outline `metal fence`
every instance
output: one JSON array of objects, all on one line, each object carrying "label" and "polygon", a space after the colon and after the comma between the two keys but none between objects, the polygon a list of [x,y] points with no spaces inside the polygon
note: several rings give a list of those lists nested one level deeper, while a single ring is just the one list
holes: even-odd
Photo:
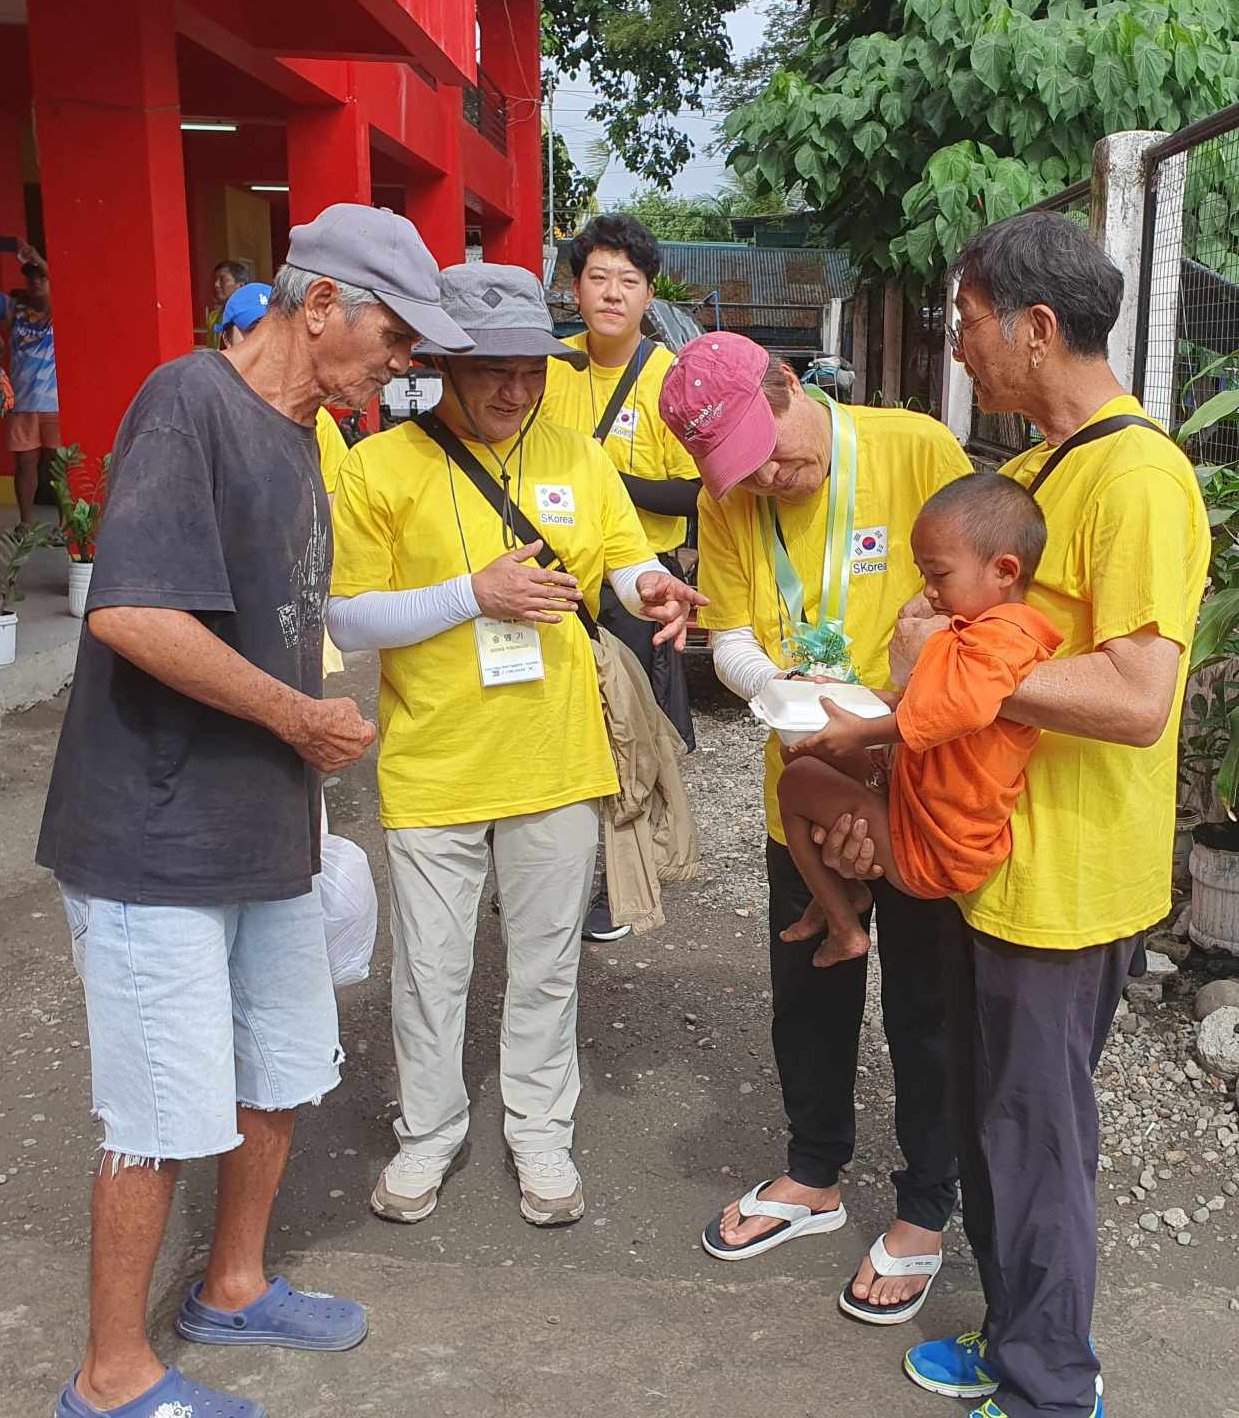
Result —
[{"label": "metal fence", "polygon": [[[1172,136],[1149,150],[1138,314],[1135,387],[1150,413],[1174,430],[1210,397],[1223,390],[1239,388],[1239,104]],[[1222,463],[1239,458],[1239,428],[1230,420],[1200,434],[1192,451],[1198,463]]]},{"label": "metal fence", "polygon": [[[1026,450],[1040,439],[1040,434],[1022,415],[1008,413],[992,414],[982,412],[974,401],[968,450],[983,460],[1002,462]],[[1091,208],[1091,180],[1085,179],[1040,202],[1029,210],[1057,211],[1072,218],[1085,228],[1089,227]]]}]

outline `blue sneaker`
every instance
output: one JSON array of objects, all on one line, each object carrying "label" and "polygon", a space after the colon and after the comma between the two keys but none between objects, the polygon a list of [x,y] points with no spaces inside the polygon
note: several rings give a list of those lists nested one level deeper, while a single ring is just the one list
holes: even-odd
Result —
[{"label": "blue sneaker", "polygon": [[[1008,1418],[1007,1413],[991,1400],[987,1399],[981,1407],[972,1411],[968,1418]],[[1091,1418],[1104,1418],[1104,1405],[1100,1392],[1096,1399]]]},{"label": "blue sneaker", "polygon": [[904,1369],[913,1382],[927,1391],[953,1398],[987,1398],[998,1390],[998,1378],[986,1368],[987,1340],[978,1332],[970,1332],[951,1339],[928,1342],[912,1348],[905,1356]]}]

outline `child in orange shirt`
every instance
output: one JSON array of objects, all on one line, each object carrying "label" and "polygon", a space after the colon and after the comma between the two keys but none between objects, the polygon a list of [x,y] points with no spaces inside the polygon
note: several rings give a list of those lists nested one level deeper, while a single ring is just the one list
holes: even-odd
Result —
[{"label": "child in orange shirt", "polygon": [[[943,487],[923,506],[910,536],[929,606],[952,622],[927,640],[903,696],[887,695],[893,713],[876,719],[861,718],[823,700],[830,721],[823,731],[785,751],[790,763],[779,784],[779,799],[790,851],[817,904],[782,939],[809,940],[826,923],[829,935],[813,957],[821,968],[865,954],[871,941],[857,917],[870,903],[869,891],[826,868],[810,835],[814,824],[830,825],[845,812],[867,820],[882,872],[899,891],[928,900],[973,890],[1011,853],[1010,819],[1039,730],[998,717],[1005,701],[1034,667],[1050,658],[1063,639],[1050,622],[1022,600],[1045,547],[1046,527],[1039,505],[1021,485],[998,474],[972,474]],[[872,746],[896,745],[887,794],[873,786]]]}]

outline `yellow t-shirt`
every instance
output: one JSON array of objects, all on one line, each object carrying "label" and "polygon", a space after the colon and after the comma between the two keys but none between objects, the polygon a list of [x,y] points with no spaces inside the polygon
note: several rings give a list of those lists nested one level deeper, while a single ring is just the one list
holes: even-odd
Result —
[{"label": "yellow t-shirt", "polygon": [[[1189,656],[1182,655],[1173,712],[1159,743],[1145,749],[1044,732],[1027,768],[1027,787],[1012,816],[1012,855],[983,886],[960,901],[972,927],[1016,944],[1072,950],[1130,936],[1156,922],[1169,911],[1179,719]],[[1190,462],[1164,436],[1137,426],[1098,440],[1068,455],[1037,495],[1047,520],[1049,542],[1027,602],[1048,616],[1065,638],[1056,658],[1090,653],[1105,642],[1148,626],[1187,649],[1190,645],[1207,572],[1210,544],[1207,515]],[[1028,486],[1052,451],[1043,444],[1009,462],[1003,471]],[[1120,413],[1143,413],[1137,400],[1125,395],[1104,405],[1089,423]]]},{"label": "yellow t-shirt", "polygon": [[[483,688],[474,622],[460,624],[420,644],[381,652],[379,783],[381,820],[388,829],[452,825],[533,813],[612,794],[618,789],[588,636],[575,614],[559,623],[537,625],[544,665],[544,679]],[[506,551],[500,518],[469,480],[416,424],[407,423],[356,444],[341,467],[333,511],[335,551],[333,595],[424,587],[484,568]],[[541,527],[578,582],[591,612],[596,614],[604,569],[621,569],[649,559],[652,553],[633,508],[608,458],[591,439],[538,418],[525,438],[523,467],[519,450],[508,461],[512,495],[531,522]],[[486,468],[499,470],[485,445],[468,444]],[[515,440],[496,449],[506,458]]]},{"label": "yellow t-shirt", "polygon": [[325,488],[329,496],[335,493],[339,469],[350,450],[336,421],[327,408],[320,406],[316,413],[315,430],[320,456],[320,461]]},{"label": "yellow t-shirt", "polygon": [[[660,390],[674,357],[663,345],[653,346],[603,445],[618,472],[657,481],[672,479],[700,479],[695,463],[660,417],[659,400]],[[592,363],[587,370],[578,371],[562,359],[549,359],[543,416],[591,437],[623,373],[623,366],[608,368]],[[687,530],[687,520],[637,509],[637,514],[655,552],[670,552],[683,545]],[[564,341],[574,349],[587,350],[585,332]]]},{"label": "yellow t-shirt", "polygon": [[[325,407],[320,406],[316,413],[315,430],[320,456],[320,464],[325,488],[329,496],[334,495],[337,483],[339,469],[349,450],[336,420]],[[325,632],[323,642],[323,670],[324,676],[343,671],[344,667],[343,656]]]},{"label": "yellow t-shirt", "polygon": [[[859,406],[849,409],[855,418],[858,443],[857,482],[850,584],[844,623],[858,677],[873,688],[890,687],[888,647],[899,610],[923,585],[910,551],[910,531],[921,506],[938,488],[973,470],[959,443],[944,425],[923,414]],[[699,506],[699,586],[711,603],[699,613],[699,623],[712,631],[750,627],[767,655],[782,668],[790,666],[781,645],[791,627],[784,609],[782,625],[774,564],[755,496],[737,487],[719,503],[703,496]],[[780,504],[778,512],[791,560],[804,585],[806,619],[816,621],[821,595],[828,512],[829,479],[811,501],[800,504]],[[776,790],[782,767],[776,735],[770,735],[765,751],[765,801],[768,833],[778,842],[785,843]]]}]

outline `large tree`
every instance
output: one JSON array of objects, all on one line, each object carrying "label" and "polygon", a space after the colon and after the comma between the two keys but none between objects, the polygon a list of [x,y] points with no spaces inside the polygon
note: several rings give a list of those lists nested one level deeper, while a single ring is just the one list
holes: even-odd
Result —
[{"label": "large tree", "polygon": [[679,197],[670,195],[654,187],[646,187],[635,192],[631,198],[621,204],[619,210],[640,220],[661,241],[696,242],[729,241],[731,237],[729,214],[713,196]]},{"label": "large tree", "polygon": [[731,166],[777,192],[802,182],[807,203],[820,211],[868,273],[897,272],[934,279],[965,240],[987,222],[1009,215],[1088,173],[1093,144],[1108,132],[1141,128],[1173,129],[1232,102],[1239,91],[1239,4],[1226,0],[893,0],[894,34],[873,31],[839,46],[836,27],[824,20],[810,23],[810,42],[793,67],[781,67],[758,98],[729,117],[725,131],[734,141]]},{"label": "large tree", "polygon": [[728,69],[732,56],[724,18],[738,7],[742,0],[543,0],[543,51],[556,74],[582,75],[601,96],[586,116],[604,125],[608,145],[626,167],[664,188],[693,155],[692,141],[675,125],[674,116],[685,109],[704,111],[711,84]]}]

